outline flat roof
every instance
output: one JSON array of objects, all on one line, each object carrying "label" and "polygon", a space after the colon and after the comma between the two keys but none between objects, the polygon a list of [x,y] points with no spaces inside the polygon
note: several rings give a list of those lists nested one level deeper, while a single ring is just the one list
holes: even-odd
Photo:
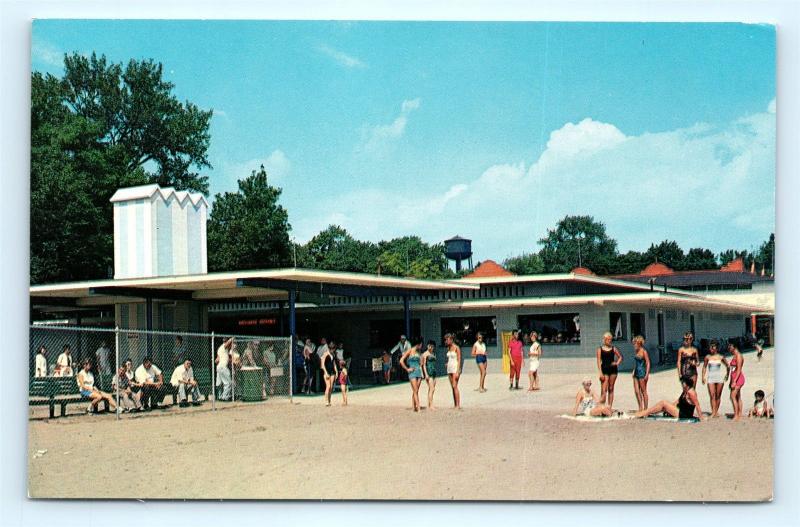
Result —
[{"label": "flat roof", "polygon": [[[480,285],[456,280],[429,280],[359,273],[312,270],[296,268],[287,269],[251,270],[190,275],[121,279],[111,279],[30,286],[29,291],[31,298],[45,300],[49,298],[72,299],[79,300],[78,306],[100,305],[128,301],[134,291],[141,291],[144,298],[151,290],[154,298],[166,292],[190,295],[190,300],[209,300],[247,298],[257,298],[263,300],[283,300],[287,298],[286,286],[292,284],[307,288],[319,286],[321,292],[326,286],[356,288],[371,290],[390,290],[411,292],[449,290],[468,290],[479,289]],[[277,284],[274,288],[269,287],[241,285],[256,282],[263,284]]]}]

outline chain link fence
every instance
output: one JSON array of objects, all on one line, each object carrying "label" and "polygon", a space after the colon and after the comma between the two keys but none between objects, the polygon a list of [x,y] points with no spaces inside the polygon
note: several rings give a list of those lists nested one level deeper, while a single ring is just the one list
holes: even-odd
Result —
[{"label": "chain link fence", "polygon": [[282,398],[290,399],[292,394],[291,337],[259,337],[235,335],[119,329],[32,325],[30,329],[29,352],[29,405],[32,416],[54,416],[80,412],[108,412],[119,417],[131,413],[198,406],[214,410],[238,403],[250,403]]}]

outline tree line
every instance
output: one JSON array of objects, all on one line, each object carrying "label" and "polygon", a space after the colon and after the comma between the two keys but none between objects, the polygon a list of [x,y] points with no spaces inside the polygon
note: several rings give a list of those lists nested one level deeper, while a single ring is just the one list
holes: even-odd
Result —
[{"label": "tree line", "polygon": [[[189,101],[178,101],[173,84],[163,79],[162,65],[151,60],[130,60],[126,65],[109,62],[104,56],[71,54],[64,57],[64,73],[62,77],[36,72],[32,73],[31,148],[31,284],[107,278],[113,266],[113,208],[109,200],[118,188],[151,183],[208,194],[208,181],[198,170],[211,167],[208,158],[212,110],[203,110]],[[376,242],[358,240],[340,226],[330,225],[304,244],[292,243],[288,211],[280,204],[281,189],[271,185],[263,165],[238,182],[238,191],[216,194],[208,220],[208,265],[210,271],[274,268],[291,266],[323,270],[360,272],[434,279],[458,277],[449,267],[443,243],[430,244],[413,235]],[[604,225],[589,216],[566,216],[538,242],[540,250],[506,259],[502,264],[516,274],[568,272],[580,264],[598,274],[635,273],[656,260],[678,270],[715,269],[739,256],[772,274],[774,234],[754,253],[730,249],[718,255],[707,249],[691,248],[686,254],[675,241],[664,241],[643,252],[618,253],[617,242],[608,236]]]}]

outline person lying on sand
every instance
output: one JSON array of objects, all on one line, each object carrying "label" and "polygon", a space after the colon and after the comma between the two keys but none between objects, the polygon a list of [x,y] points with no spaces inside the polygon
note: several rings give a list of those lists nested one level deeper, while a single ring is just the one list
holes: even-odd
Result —
[{"label": "person lying on sand", "polygon": [[612,412],[609,406],[599,403],[596,393],[591,389],[592,381],[589,377],[585,377],[582,382],[582,386],[576,394],[575,405],[572,414],[576,416],[607,417],[611,416]]},{"label": "person lying on sand", "polygon": [[652,415],[664,414],[681,419],[690,419],[696,416],[700,420],[704,420],[697,395],[694,389],[694,382],[691,376],[687,375],[681,378],[682,388],[682,392],[678,399],[674,402],[663,400],[658,403],[654,406],[645,410],[637,412],[635,416],[640,418]]}]

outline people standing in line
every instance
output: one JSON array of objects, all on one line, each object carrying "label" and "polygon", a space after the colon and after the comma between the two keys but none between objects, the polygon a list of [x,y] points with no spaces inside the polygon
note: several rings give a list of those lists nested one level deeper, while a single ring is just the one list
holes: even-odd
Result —
[{"label": "people standing in line", "polygon": [[515,389],[519,389],[519,380],[521,373],[523,358],[523,343],[521,339],[519,330],[514,330],[509,344],[510,371],[509,376],[509,390]]},{"label": "people standing in line", "polygon": [[65,343],[62,353],[58,357],[56,363],[55,376],[70,377],[74,376],[73,367],[73,359],[71,355],[71,350],[69,345]]},{"label": "people standing in line", "polygon": [[434,410],[433,401],[436,385],[436,377],[437,373],[436,368],[436,343],[432,340],[428,340],[425,352],[421,355],[420,366],[422,370],[423,377],[426,381],[428,388],[427,398],[428,402],[427,408],[430,410]]},{"label": "people standing in line", "polygon": [[81,396],[89,399],[90,403],[86,413],[97,413],[99,403],[105,400],[111,410],[116,410],[116,405],[111,395],[101,391],[94,385],[95,381],[94,376],[91,371],[92,365],[90,359],[85,359],[82,364],[82,368],[77,375],[77,382]]},{"label": "people standing in line", "polygon": [[765,397],[765,392],[762,390],[757,390],[754,394],[754,398],[755,398],[753,406],[749,413],[749,417],[766,418],[774,417],[773,411],[770,407]]},{"label": "people standing in line", "polygon": [[647,388],[651,366],[648,350],[644,347],[645,339],[640,335],[636,335],[632,340],[634,351],[634,368],[632,376],[634,391],[638,406],[639,411],[645,410],[649,405],[649,398]]},{"label": "people standing in line", "polygon": [[338,380],[343,400],[342,405],[347,407],[348,403],[348,399],[347,395],[348,390],[349,374],[344,359],[339,362],[339,369]]},{"label": "people standing in line", "polygon": [[681,378],[682,388],[682,393],[676,401],[672,402],[662,400],[653,407],[638,412],[634,415],[640,418],[660,414],[666,414],[672,417],[683,419],[689,419],[696,418],[700,420],[705,420],[701,410],[699,400],[695,391],[693,381],[690,376],[685,376]]},{"label": "people standing in line", "polygon": [[603,336],[603,344],[597,348],[596,354],[597,364],[600,374],[599,379],[601,383],[601,387],[600,402],[608,405],[609,408],[613,410],[614,393],[614,388],[618,373],[618,366],[622,362],[623,358],[618,349],[612,344],[613,336],[610,332],[605,332]]},{"label": "people standing in line", "polygon": [[224,341],[217,350],[215,361],[216,367],[216,375],[215,386],[223,389],[218,399],[219,401],[230,401],[232,396],[231,371],[229,366],[230,362],[230,352],[234,345],[234,338],[232,337]]},{"label": "people standing in line", "polygon": [[530,336],[531,344],[528,355],[529,359],[529,370],[528,374],[529,380],[529,387],[528,391],[537,391],[540,389],[539,382],[538,370],[540,366],[540,359],[542,355],[542,347],[538,340],[538,334],[536,331],[532,331],[529,336]]},{"label": "people standing in line", "polygon": [[407,339],[407,335],[400,335],[400,338],[398,342],[389,352],[392,357],[392,364],[395,369],[396,373],[396,380],[401,378],[400,372],[405,370],[399,367],[399,361],[400,357],[404,354],[411,348],[411,344]]},{"label": "people standing in line", "polygon": [[399,365],[407,372],[410,385],[412,389],[412,405],[413,411],[417,412],[420,410],[419,389],[423,375],[420,362],[421,362],[420,350],[421,342],[420,338],[415,338],[413,343],[409,349],[402,355],[399,361]]},{"label": "people standing in line", "polygon": [[476,340],[472,348],[471,354],[475,358],[479,371],[479,385],[477,389],[480,393],[486,392],[485,383],[487,372],[487,359],[486,346],[483,334],[479,332],[476,336]]},{"label": "people standing in line", "polygon": [[446,363],[446,371],[448,375],[451,386],[455,409],[461,409],[460,394],[458,384],[461,372],[461,348],[454,341],[454,336],[448,332],[444,337],[445,342],[447,362]]},{"label": "people standing in line", "polygon": [[35,364],[34,377],[46,377],[48,374],[48,366],[46,356],[46,348],[43,344],[38,350],[35,359]]},{"label": "people standing in line", "polygon": [[[727,360],[719,351],[719,344],[716,339],[712,339],[709,344],[709,353],[704,357],[702,373],[702,382],[707,385],[710,399],[711,412],[710,417],[715,418],[719,417],[718,413],[721,402],[721,397],[724,385],[728,379],[730,374],[730,367]],[[726,371],[723,377],[722,369],[723,365]]]},{"label": "people standing in line", "polygon": [[575,403],[572,414],[575,416],[598,417],[602,416],[606,417],[610,416],[612,412],[609,406],[600,403],[595,393],[591,388],[592,382],[589,377],[584,377],[581,387],[576,394]]},{"label": "people standing in line", "polygon": [[743,371],[744,358],[737,347],[732,343],[728,343],[728,351],[732,357],[729,363],[730,369],[730,396],[734,411],[733,420],[740,420],[742,416],[743,410],[741,396],[741,390],[745,383],[745,377]]},{"label": "people standing in line", "polygon": [[331,394],[333,389],[333,385],[337,375],[337,372],[335,364],[334,354],[331,350],[331,348],[336,345],[332,339],[325,347],[320,364],[325,386],[324,394],[326,406],[331,406]]},{"label": "people standing in line", "polygon": [[693,382],[693,386],[697,386],[699,358],[699,352],[694,345],[694,336],[691,331],[687,331],[684,335],[683,345],[679,349],[677,355],[677,363],[676,368],[679,379],[685,376],[691,377]]},{"label": "people standing in line", "polygon": [[303,350],[304,378],[302,388],[302,393],[310,393],[312,384],[313,376],[315,370],[313,357],[315,357],[315,346],[310,338],[306,338]]}]

